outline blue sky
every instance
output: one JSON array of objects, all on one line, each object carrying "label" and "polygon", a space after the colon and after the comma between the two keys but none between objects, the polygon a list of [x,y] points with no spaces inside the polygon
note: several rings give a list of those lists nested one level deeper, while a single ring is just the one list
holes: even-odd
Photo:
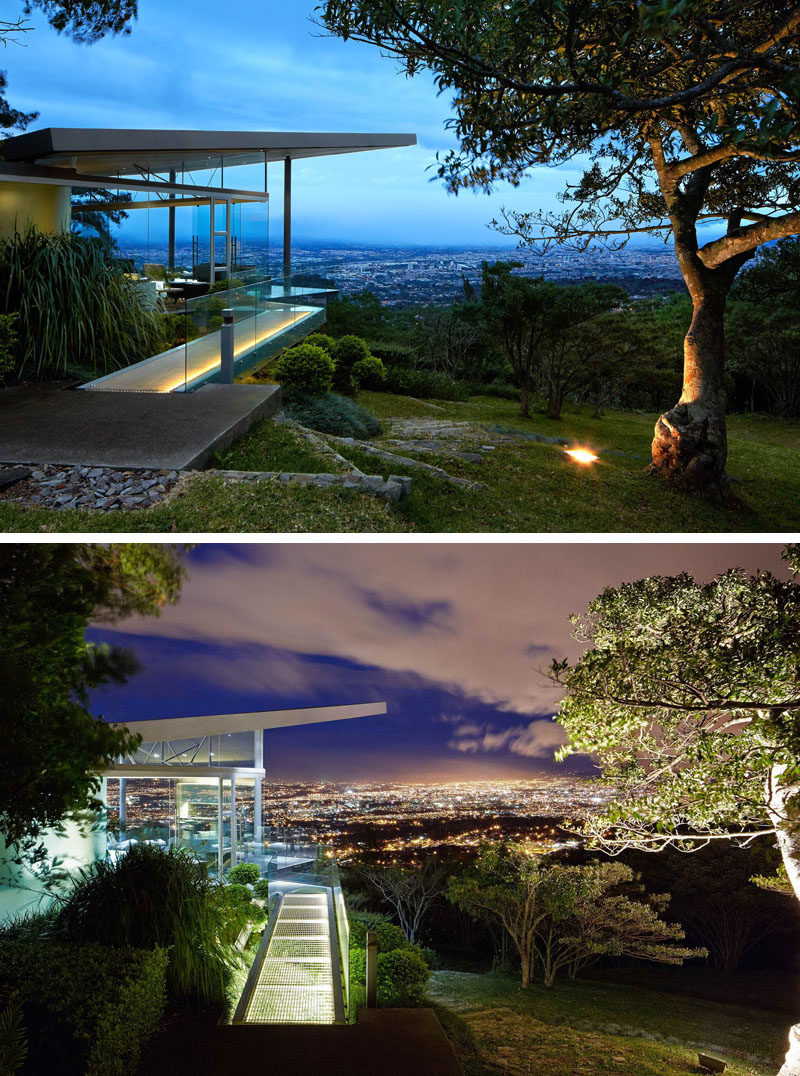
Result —
[{"label": "blue sky", "polygon": [[[781,572],[778,544],[602,544],[374,543],[207,544],[189,554],[190,575],[180,602],[157,618],[139,619],[92,632],[93,638],[133,646],[144,668],[128,685],[97,692],[92,709],[117,722],[134,717],[164,718],[300,706],[387,701],[388,716],[269,732],[267,736],[267,767],[273,778],[457,780],[566,772],[552,758],[563,734],[552,718],[559,696],[541,673],[553,658],[576,657],[580,650],[570,635],[569,613],[581,611],[604,586],[651,575],[691,570],[703,579],[736,564]],[[578,773],[591,770],[585,758],[572,763]]]},{"label": "blue sky", "polygon": [[[38,12],[33,17],[35,32],[27,35],[25,47],[8,45],[0,61],[9,74],[9,99],[16,108],[41,111],[35,126],[59,126],[410,132],[418,135],[419,147],[296,163],[294,179],[295,238],[386,244],[498,245],[506,241],[485,227],[503,204],[521,210],[552,206],[566,176],[575,179],[577,171],[540,169],[518,190],[503,185],[491,196],[468,193],[449,196],[429,170],[437,152],[456,146],[444,125],[450,113],[448,97],[439,97],[428,74],[408,80],[398,74],[395,63],[370,46],[321,37],[309,21],[316,0],[241,0],[230,8],[214,0],[140,0],[140,16],[130,36],[104,40],[89,47],[79,46],[51,31]],[[271,212],[273,238],[279,234],[282,211],[276,174]]]}]

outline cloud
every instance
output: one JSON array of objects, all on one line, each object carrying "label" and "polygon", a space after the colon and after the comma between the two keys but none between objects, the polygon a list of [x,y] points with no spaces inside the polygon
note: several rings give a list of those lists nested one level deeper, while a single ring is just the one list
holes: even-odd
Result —
[{"label": "cloud", "polygon": [[566,738],[563,727],[546,718],[541,718],[528,723],[499,728],[491,724],[481,725],[467,722],[455,728],[454,733],[448,744],[451,749],[460,753],[479,754],[507,751],[512,754],[529,758],[552,759],[555,750],[565,742]]}]

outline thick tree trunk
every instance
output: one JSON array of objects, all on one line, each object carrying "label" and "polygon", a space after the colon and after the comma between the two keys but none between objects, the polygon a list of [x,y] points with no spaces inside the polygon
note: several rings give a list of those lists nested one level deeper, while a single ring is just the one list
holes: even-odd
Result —
[{"label": "thick tree trunk", "polygon": [[[779,846],[788,877],[796,896],[800,901],[800,783],[784,784],[782,779],[785,766],[774,766],[770,781],[768,808],[775,830]],[[777,1076],[800,1076],[800,1023],[790,1028],[788,1048],[783,1066]]]},{"label": "thick tree trunk", "polygon": [[653,440],[651,471],[686,489],[721,496],[727,500],[730,496],[725,471],[727,448],[723,378],[724,360],[724,317],[725,295],[705,294],[695,297],[693,318],[684,342],[684,373],[683,390],[678,404],[658,419]]},{"label": "thick tree trunk", "polygon": [[530,397],[530,390],[528,384],[522,383],[520,390],[520,414],[525,417],[530,417],[529,405]]},{"label": "thick tree trunk", "polygon": [[527,988],[530,983],[530,958],[529,954],[523,951],[520,955],[521,961],[521,984],[522,988]]}]

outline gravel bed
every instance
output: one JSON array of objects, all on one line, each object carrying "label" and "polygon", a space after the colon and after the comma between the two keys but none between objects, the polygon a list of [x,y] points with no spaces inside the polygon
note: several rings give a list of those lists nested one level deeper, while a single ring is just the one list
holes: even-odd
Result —
[{"label": "gravel bed", "polygon": [[131,510],[149,507],[168,496],[182,477],[182,473],[174,470],[119,470],[111,468],[50,465],[30,466],[30,476],[0,491],[0,499],[49,509],[76,508],[100,511]]}]

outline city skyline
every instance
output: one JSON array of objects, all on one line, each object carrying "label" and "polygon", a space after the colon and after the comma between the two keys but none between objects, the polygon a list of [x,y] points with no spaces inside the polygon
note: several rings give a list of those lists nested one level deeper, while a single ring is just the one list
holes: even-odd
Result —
[{"label": "city skyline", "polygon": [[387,701],[388,716],[267,733],[266,764],[269,780],[449,782],[592,773],[591,761],[581,756],[559,765],[552,756],[564,737],[553,718],[559,694],[542,674],[553,658],[577,657],[581,648],[570,636],[569,613],[581,612],[602,587],[648,575],[692,571],[704,579],[735,565],[781,572],[780,546],[631,544],[576,546],[501,544],[302,544],[202,546],[188,553],[189,575],[181,602],[156,619],[135,618],[114,627],[94,626],[92,640],[132,645],[144,668],[123,687],[109,687],[94,693],[93,710],[112,721],[251,711],[293,706]]}]

